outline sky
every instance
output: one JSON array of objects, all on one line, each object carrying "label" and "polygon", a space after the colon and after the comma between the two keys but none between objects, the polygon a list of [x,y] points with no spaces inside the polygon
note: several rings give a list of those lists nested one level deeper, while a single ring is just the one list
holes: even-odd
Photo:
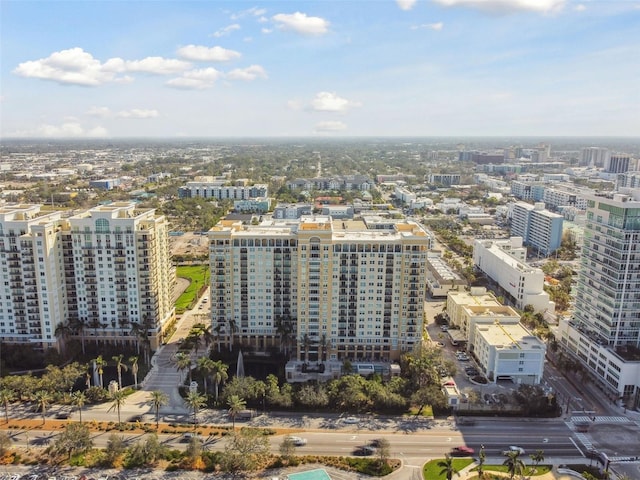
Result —
[{"label": "sky", "polygon": [[553,136],[640,136],[640,0],[398,0],[234,1],[0,0],[0,138],[244,137]]}]

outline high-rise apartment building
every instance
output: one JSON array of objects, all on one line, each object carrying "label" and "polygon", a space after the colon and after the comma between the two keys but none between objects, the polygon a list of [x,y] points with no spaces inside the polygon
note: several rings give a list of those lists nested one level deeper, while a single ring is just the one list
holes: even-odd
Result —
[{"label": "high-rise apartment building", "polygon": [[582,149],[582,154],[580,164],[582,166],[597,167],[601,168],[605,166],[609,158],[610,153],[609,149],[600,147],[587,147]]},{"label": "high-rise apartment building", "polygon": [[69,319],[72,323],[78,320],[84,324],[88,334],[109,341],[129,336],[132,324],[148,325],[148,333],[154,349],[162,339],[162,333],[175,318],[175,310],[172,297],[175,275],[170,256],[168,240],[168,223],[165,217],[156,215],[154,209],[138,209],[135,204],[122,202],[96,207],[68,218],[68,230],[63,233],[68,242],[64,253],[67,258]]},{"label": "high-rise apartment building", "polygon": [[168,243],[168,226],[165,217],[156,215],[153,209],[139,209],[131,203],[116,203],[97,207],[64,219],[59,212],[44,214],[38,205],[13,205],[0,208],[0,253],[3,265],[0,307],[0,337],[6,342],[35,344],[44,348],[56,345],[58,340],[55,335],[57,326],[65,322],[79,334],[109,342],[136,341],[130,332],[134,323],[146,326],[151,345],[155,349],[163,332],[175,317],[172,296],[175,274],[170,259]]},{"label": "high-rise apartment building", "polygon": [[0,208],[0,262],[2,270],[0,277],[0,339],[5,342],[14,343],[25,343],[44,348],[52,347],[56,343],[55,328],[68,317],[68,310],[66,298],[63,243],[61,238],[62,222],[60,213],[42,213],[39,205],[8,205]]},{"label": "high-rise apartment building", "polygon": [[523,202],[517,202],[512,206],[511,217],[511,236],[521,236],[525,244],[534,250],[544,255],[549,255],[560,247],[562,238],[563,216],[549,211],[544,208],[544,203],[538,202],[533,205]]},{"label": "high-rise apartment building", "polygon": [[587,197],[588,204],[580,271],[579,271],[574,314],[572,320],[565,320],[560,323],[560,340],[565,349],[579,359],[612,399],[623,399],[627,406],[640,406],[640,190],[628,190],[623,192],[609,195],[591,195]]},{"label": "high-rise apartment building", "polygon": [[249,344],[259,350],[280,346],[290,337],[297,346],[297,359],[356,360],[394,360],[421,341],[425,287],[425,261],[432,242],[431,235],[418,224],[410,221],[394,221],[371,216],[360,220],[335,220],[327,216],[304,216],[299,219],[284,220],[268,219],[257,225],[248,226],[234,221],[222,221],[209,232],[210,245],[212,317],[213,329],[229,341]]}]

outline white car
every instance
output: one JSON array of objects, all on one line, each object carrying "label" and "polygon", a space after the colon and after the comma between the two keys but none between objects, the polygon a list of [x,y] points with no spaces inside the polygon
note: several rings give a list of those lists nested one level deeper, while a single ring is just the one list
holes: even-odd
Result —
[{"label": "white car", "polygon": [[290,436],[286,438],[294,444],[292,445],[299,446],[303,446],[307,444],[307,439],[296,436]]},{"label": "white car", "polygon": [[348,424],[357,424],[361,421],[356,417],[347,417],[343,419],[342,418],[343,423]]},{"label": "white car", "polygon": [[525,454],[525,450],[521,447],[517,446],[509,446],[507,450],[502,453],[505,455],[511,452],[519,452],[520,455],[524,455]]}]

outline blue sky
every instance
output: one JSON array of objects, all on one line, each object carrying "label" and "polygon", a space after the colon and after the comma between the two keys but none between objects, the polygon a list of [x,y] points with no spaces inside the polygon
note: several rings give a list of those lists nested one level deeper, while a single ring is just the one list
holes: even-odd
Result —
[{"label": "blue sky", "polygon": [[153,137],[428,136],[640,136],[640,0],[412,0],[230,1],[57,1],[0,0],[1,54],[0,133],[1,137]]}]

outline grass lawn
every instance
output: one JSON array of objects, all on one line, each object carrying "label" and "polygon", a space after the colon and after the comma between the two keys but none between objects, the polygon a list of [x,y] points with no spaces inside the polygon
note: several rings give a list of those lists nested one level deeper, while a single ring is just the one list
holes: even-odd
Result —
[{"label": "grass lawn", "polygon": [[176,313],[182,313],[193,305],[201,288],[209,283],[209,274],[210,274],[208,266],[198,265],[194,265],[192,266],[177,266],[176,271],[177,276],[188,279],[191,282],[189,286],[176,301]]},{"label": "grass lawn", "polygon": [[[420,414],[421,417],[427,417],[432,418],[433,416],[433,411],[431,406],[425,406]],[[408,414],[404,415],[411,416],[416,416],[420,408],[416,407],[411,407],[409,410]]]},{"label": "grass lawn", "polygon": [[[438,462],[444,461],[444,459],[435,459],[425,464],[423,468],[423,478],[430,480],[446,480],[446,475],[440,475],[440,472],[444,469],[440,466],[438,466]],[[474,459],[468,458],[454,458],[452,462],[455,470],[459,471],[472,463]]]}]

